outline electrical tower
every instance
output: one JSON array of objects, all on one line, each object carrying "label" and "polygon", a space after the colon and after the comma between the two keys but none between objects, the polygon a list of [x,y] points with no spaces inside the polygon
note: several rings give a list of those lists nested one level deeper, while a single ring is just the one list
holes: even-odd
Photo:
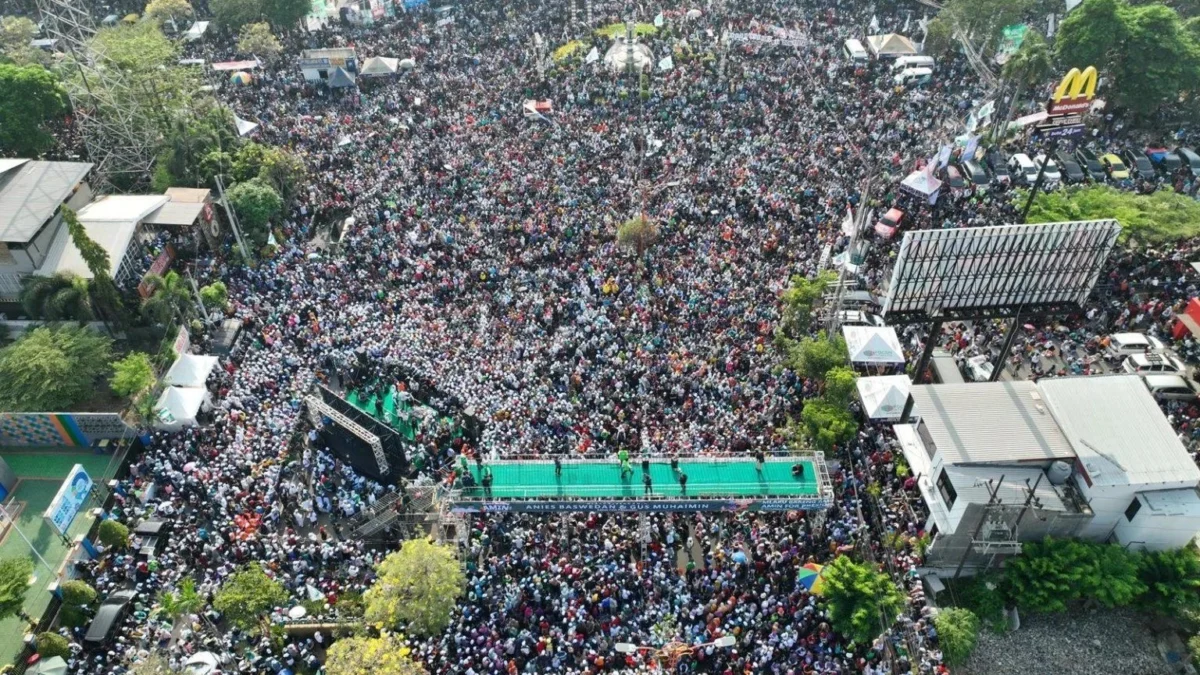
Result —
[{"label": "electrical tower", "polygon": [[121,70],[105,65],[93,38],[97,31],[87,3],[80,0],[37,0],[44,28],[68,56],[75,71],[65,76],[65,85],[72,105],[74,122],[81,133],[90,160],[95,166],[99,191],[112,190],[126,192],[147,180],[154,162],[157,146],[155,127],[142,110],[141,100]]}]

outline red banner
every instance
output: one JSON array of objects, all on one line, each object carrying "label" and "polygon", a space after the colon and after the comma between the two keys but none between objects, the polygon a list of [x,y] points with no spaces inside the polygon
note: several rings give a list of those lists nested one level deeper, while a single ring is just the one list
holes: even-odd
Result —
[{"label": "red banner", "polygon": [[167,244],[162,253],[155,259],[138,287],[138,292],[141,297],[146,298],[150,296],[150,289],[145,280],[145,276],[152,274],[161,275],[168,269],[175,256],[173,245]]}]

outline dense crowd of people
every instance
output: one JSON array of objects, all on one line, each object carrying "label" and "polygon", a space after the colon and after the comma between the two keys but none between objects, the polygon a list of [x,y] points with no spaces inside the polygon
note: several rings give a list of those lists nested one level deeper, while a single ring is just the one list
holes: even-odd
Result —
[{"label": "dense crowd of people", "polygon": [[[228,629],[208,604],[177,632],[150,619],[154,595],[193,578],[206,599],[242,564],[259,561],[299,603],[325,600],[324,618],[335,616],[338,597],[367,589],[386,547],[353,539],[345,528],[396,486],[371,481],[335,457],[307,421],[301,398],[315,385],[433,393],[439,405],[482,421],[480,437],[467,440],[436,422],[414,428],[408,453],[421,459],[409,480],[432,483],[459,455],[613,457],[620,449],[659,455],[783,453],[789,448],[780,430],[816,390],[782,364],[772,344],[782,292],[793,275],[811,275],[849,242],[841,227],[848,207],[903,208],[908,229],[1010,223],[1015,215],[1005,190],[947,195],[932,206],[897,189],[899,179],[947,140],[941,122],[961,117],[984,95],[964,62],[939,62],[931,87],[896,88],[884,63],[848,64],[840,45],[877,22],[885,33],[918,24],[919,5],[757,0],[689,17],[684,6],[666,8],[668,32],[645,38],[657,60],[673,53],[673,68],[652,72],[646,86],[597,62],[537,65],[541,38],[577,35],[568,4],[475,2],[440,29],[422,12],[361,29],[338,25],[285,39],[286,50],[254,71],[250,86],[221,83],[218,94],[241,116],[261,123],[256,140],[286,147],[303,159],[310,174],[287,216],[276,255],[246,268],[220,252],[195,266],[202,280],[224,280],[247,336],[210,384],[218,402],[211,425],[155,436],[120,487],[114,516],[133,523],[152,514],[174,522],[172,545],[152,563],[124,555],[83,571],[103,592],[133,585],[141,591],[136,629],[103,653],[77,656],[75,673],[115,673],[160,648],[177,664],[198,648],[231,655],[236,673],[314,669],[331,635],[282,641]],[[682,661],[678,673],[938,673],[942,659],[917,574],[924,515],[914,483],[902,474],[889,428],[867,426],[834,457],[835,504],[824,514],[491,515],[474,519],[462,551],[468,587],[443,636],[408,639],[413,653],[433,674],[649,672],[655,656],[620,653],[614,644],[706,643],[728,634],[739,639],[733,648],[702,648]],[[832,628],[820,599],[797,581],[798,568],[849,552],[881,563],[910,594],[906,612],[873,644],[852,644]],[[1182,254],[1117,259],[1098,315],[1073,318],[1072,350],[1102,330],[1123,326],[1159,333],[1191,282]],[[354,46],[361,61],[376,55],[415,59],[417,68],[343,92],[305,82],[295,62],[300,47]],[[643,256],[618,247],[616,226],[641,212],[657,222],[657,240]],[[947,347],[965,357],[998,347],[998,330],[947,326]],[[717,39],[724,31],[768,33],[773,26],[803,36],[802,47],[738,41],[724,55]],[[885,278],[893,242],[877,240],[864,267],[868,286]],[[216,62],[239,57],[229,39],[190,44],[188,55]],[[351,218],[335,256],[310,244],[321,228]],[[1063,334],[1036,325],[1025,336],[1032,352]],[[526,99],[552,100],[553,114],[531,118],[522,112]],[[593,2],[597,23],[621,20],[623,8]]]}]

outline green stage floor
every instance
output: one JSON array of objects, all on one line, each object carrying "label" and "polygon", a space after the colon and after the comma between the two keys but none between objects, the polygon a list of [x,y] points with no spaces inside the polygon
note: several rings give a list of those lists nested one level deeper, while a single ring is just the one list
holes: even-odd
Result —
[{"label": "green stage floor", "polygon": [[[666,460],[658,458],[651,463],[652,495],[675,497],[794,497],[819,495],[815,466],[809,460],[798,460],[804,467],[803,478],[793,478],[790,467],[798,461],[791,458],[766,461],[760,474],[753,460],[745,461],[691,459],[680,461],[679,469],[688,476],[686,492],[681,491],[677,475]],[[486,463],[494,475],[490,499],[591,498],[642,498],[645,494],[640,459],[632,459],[633,473],[622,478],[617,460],[575,461],[563,462],[562,477],[556,477],[553,461],[521,461]],[[462,491],[462,498],[479,499],[488,497],[480,486]],[[469,468],[478,483],[480,475],[473,462]]]}]

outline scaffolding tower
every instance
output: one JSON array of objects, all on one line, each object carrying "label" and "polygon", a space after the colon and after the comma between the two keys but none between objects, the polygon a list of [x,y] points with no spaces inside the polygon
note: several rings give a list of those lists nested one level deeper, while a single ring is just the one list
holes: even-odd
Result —
[{"label": "scaffolding tower", "polygon": [[96,28],[87,3],[82,0],[37,0],[45,32],[59,42],[60,47],[68,56],[76,75],[64,78],[76,125],[84,141],[89,160],[94,164],[99,191],[128,191],[142,183],[149,177],[156,155],[156,132],[130,82],[120,70],[106,65],[95,40]]}]

